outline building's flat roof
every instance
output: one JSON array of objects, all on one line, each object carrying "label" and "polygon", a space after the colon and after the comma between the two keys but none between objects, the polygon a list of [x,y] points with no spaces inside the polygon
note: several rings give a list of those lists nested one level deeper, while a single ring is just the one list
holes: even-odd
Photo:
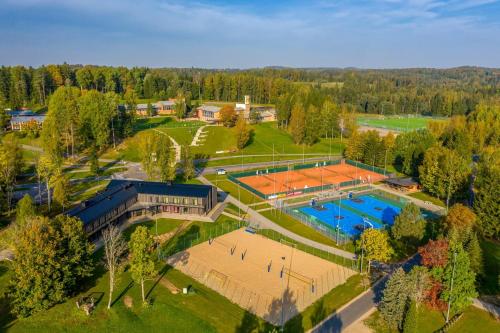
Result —
[{"label": "building's flat roof", "polygon": [[129,184],[133,185],[138,193],[165,195],[172,195],[188,197],[206,197],[212,188],[210,185],[192,184],[173,184],[162,182],[137,181],[129,180],[123,180],[115,179],[110,181],[110,182],[106,189],[110,189],[114,187],[127,185]]},{"label": "building's flat roof", "polygon": [[185,184],[173,184],[158,182],[137,181],[125,180],[115,180],[110,181],[105,191],[82,203],[65,214],[78,217],[86,224],[97,219],[117,207],[140,194],[164,195],[186,197],[207,197],[213,187],[209,185]]},{"label": "building's flat roof", "polygon": [[157,104],[160,104],[166,106],[174,106],[175,104],[175,102],[173,101],[167,100],[169,101],[158,101]]},{"label": "building's flat roof", "polygon": [[85,224],[95,220],[104,215],[108,212],[118,207],[125,202],[137,196],[137,192],[134,186],[128,186],[124,184],[126,186],[118,186],[111,188],[108,187],[105,191],[97,195],[90,199],[83,202],[79,205],[66,213],[68,215],[78,217]]},{"label": "building's flat roof", "polygon": [[45,115],[37,115],[35,116],[13,116],[10,121],[12,123],[23,123],[31,121],[43,122],[46,117]]},{"label": "building's flat roof", "polygon": [[[146,109],[148,108],[148,104],[142,103],[141,104],[137,104],[136,108],[139,109]],[[151,103],[152,108],[156,108],[157,106],[153,103]]]},{"label": "building's flat roof", "polygon": [[38,115],[31,110],[8,110],[7,113],[8,115],[13,116],[33,116]]},{"label": "building's flat roof", "polygon": [[220,111],[221,108],[217,106],[211,105],[200,105],[202,106],[198,107],[204,111],[208,111],[216,113]]},{"label": "building's flat roof", "polygon": [[414,186],[418,185],[418,182],[417,182],[410,177],[406,177],[408,178],[389,178],[385,180],[385,182],[391,184],[399,186],[407,187]]}]

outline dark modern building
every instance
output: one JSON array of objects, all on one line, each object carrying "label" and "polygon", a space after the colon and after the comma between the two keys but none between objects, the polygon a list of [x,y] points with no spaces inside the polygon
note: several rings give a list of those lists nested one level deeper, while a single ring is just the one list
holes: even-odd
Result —
[{"label": "dark modern building", "polygon": [[129,218],[150,214],[164,213],[197,215],[202,216],[206,215],[217,205],[217,190],[213,185],[175,184],[156,182],[121,180],[112,180],[105,191],[82,203],[65,214],[76,217],[82,220],[85,230],[91,237],[111,222],[120,223]]}]

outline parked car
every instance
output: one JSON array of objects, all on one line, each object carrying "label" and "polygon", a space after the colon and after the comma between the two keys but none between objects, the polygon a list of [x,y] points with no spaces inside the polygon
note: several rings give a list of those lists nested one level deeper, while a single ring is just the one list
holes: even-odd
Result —
[{"label": "parked car", "polygon": [[217,169],[216,172],[217,175],[226,175],[226,170],[224,169]]}]

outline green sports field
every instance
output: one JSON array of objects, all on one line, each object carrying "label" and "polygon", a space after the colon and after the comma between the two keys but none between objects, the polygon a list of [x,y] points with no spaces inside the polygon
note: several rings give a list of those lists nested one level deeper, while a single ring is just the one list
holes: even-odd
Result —
[{"label": "green sports field", "polygon": [[358,125],[372,127],[383,128],[402,132],[415,130],[417,129],[426,128],[428,123],[431,121],[445,121],[445,119],[441,118],[406,116],[383,116],[377,115],[375,116],[358,116],[357,121]]}]

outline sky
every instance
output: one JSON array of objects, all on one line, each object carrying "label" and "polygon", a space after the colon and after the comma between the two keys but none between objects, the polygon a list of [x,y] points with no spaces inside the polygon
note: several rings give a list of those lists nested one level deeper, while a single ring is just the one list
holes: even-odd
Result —
[{"label": "sky", "polygon": [[473,66],[500,67],[500,0],[306,0],[256,0],[252,1],[226,0],[0,0],[0,65],[38,65],[54,63],[164,67],[243,68],[270,66],[310,67],[402,68],[411,67],[434,67],[443,68],[467,65]]}]

